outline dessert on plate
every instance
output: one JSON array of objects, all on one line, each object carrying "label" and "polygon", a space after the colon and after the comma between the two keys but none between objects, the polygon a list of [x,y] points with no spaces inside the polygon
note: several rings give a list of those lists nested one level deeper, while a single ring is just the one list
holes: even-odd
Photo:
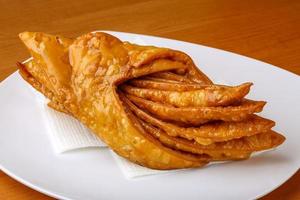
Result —
[{"label": "dessert on plate", "polygon": [[190,57],[182,52],[170,49],[151,46],[142,46],[122,41],[111,35],[99,32],[85,34],[75,39],[71,39],[60,36],[36,32],[23,32],[19,36],[34,58],[25,63],[18,63],[19,71],[22,77],[37,90],[46,96],[50,101],[48,105],[55,110],[66,113],[76,118],[90,129],[114,151],[121,156],[140,165],[155,169],[173,169],[199,167],[213,161],[236,160],[247,159],[255,152],[273,148],[284,142],[285,137],[270,129],[276,124],[271,120],[256,115],[264,109],[265,101],[256,101],[245,98],[249,91],[252,83],[244,83],[236,86],[216,85],[208,77],[197,68]]}]

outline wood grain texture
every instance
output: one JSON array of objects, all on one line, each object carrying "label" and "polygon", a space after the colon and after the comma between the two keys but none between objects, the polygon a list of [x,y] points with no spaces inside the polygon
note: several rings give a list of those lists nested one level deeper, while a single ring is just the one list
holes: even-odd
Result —
[{"label": "wood grain texture", "polygon": [[[16,0],[12,1],[0,0],[0,81],[16,70],[15,63],[28,57],[28,53],[17,37],[18,33],[27,30],[60,34],[70,37],[74,37],[87,32],[99,29],[138,33],[165,37],[197,43],[234,52],[267,62],[300,75],[300,1],[294,0],[254,0],[250,1],[230,0],[192,0],[188,1],[170,0],[147,0],[143,1],[131,0],[112,0],[108,1],[98,0],[87,0],[81,1],[67,0],[63,1],[57,0],[46,1],[38,0]],[[10,178],[0,171],[0,199],[18,200],[22,199],[51,199],[51,198],[32,190]],[[285,199],[289,200],[300,199],[300,172],[299,171],[291,179],[276,190],[261,199],[265,200]]]}]

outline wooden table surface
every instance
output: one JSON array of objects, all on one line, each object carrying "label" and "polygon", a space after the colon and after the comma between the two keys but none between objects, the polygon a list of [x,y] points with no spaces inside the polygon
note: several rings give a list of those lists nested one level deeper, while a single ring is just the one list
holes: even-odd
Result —
[{"label": "wooden table surface", "polygon": [[[40,0],[18,0],[10,1],[0,0],[0,81],[16,70],[15,63],[28,57],[28,53],[17,37],[18,33],[26,30],[62,34],[69,37],[74,37],[95,30],[111,30],[138,33],[165,37],[197,43],[234,52],[264,61],[300,75],[300,1],[294,0],[254,0],[250,1],[232,0],[193,0],[189,1],[169,0],[148,0],[144,1],[130,0],[111,0],[107,1],[99,0],[86,0],[82,1],[70,0],[54,0],[48,1]],[[13,180],[2,172],[0,172],[0,199],[18,200],[35,199],[52,199],[25,186]],[[284,199],[300,199],[300,172],[298,171],[292,178],[276,190],[261,199],[267,200]]]}]

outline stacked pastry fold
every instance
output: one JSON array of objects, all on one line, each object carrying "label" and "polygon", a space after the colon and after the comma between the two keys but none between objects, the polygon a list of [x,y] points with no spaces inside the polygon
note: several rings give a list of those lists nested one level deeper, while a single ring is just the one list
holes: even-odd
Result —
[{"label": "stacked pastry fold", "polygon": [[50,99],[50,106],[55,109],[69,114],[76,118],[88,127],[118,154],[134,162],[147,167],[158,169],[173,169],[203,166],[211,161],[247,159],[253,152],[273,148],[281,144],[284,140],[283,136],[271,130],[275,123],[268,119],[263,118],[255,114],[261,112],[266,102],[250,100],[245,98],[250,90],[252,83],[246,83],[236,86],[216,85],[196,67],[190,57],[181,52],[169,49],[149,46],[140,46],[121,41],[113,36],[103,33],[92,33],[81,36],[74,40],[40,33],[27,33],[21,33],[20,37],[32,54],[33,60],[25,64],[19,64],[20,73],[24,79]]},{"label": "stacked pastry fold", "polygon": [[210,83],[200,84],[189,79],[183,74],[177,74],[174,72],[160,72],[131,80],[121,86],[119,92],[121,99],[129,109],[133,112],[148,134],[150,134],[158,140],[164,145],[170,148],[203,156],[204,155],[211,160],[235,160],[248,158],[252,152],[271,148],[279,144],[283,138],[270,129],[276,124],[272,121],[253,114],[261,112],[266,102],[249,100],[243,97],[250,91],[251,83],[247,83],[234,87],[210,84]]}]

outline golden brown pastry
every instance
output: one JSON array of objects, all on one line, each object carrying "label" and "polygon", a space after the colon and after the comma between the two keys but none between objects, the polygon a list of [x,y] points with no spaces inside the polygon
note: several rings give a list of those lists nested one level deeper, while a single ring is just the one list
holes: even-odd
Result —
[{"label": "golden brown pastry", "polygon": [[20,73],[25,80],[50,100],[49,106],[59,111],[64,112],[76,118],[90,129],[118,154],[137,164],[156,169],[172,169],[198,167],[202,166],[211,161],[248,159],[252,152],[273,148],[281,144],[286,138],[270,129],[276,124],[272,121],[253,114],[262,111],[266,102],[249,100],[244,98],[250,90],[251,83],[245,83],[238,86],[230,86],[216,85],[204,74],[197,68],[189,56],[179,51],[151,46],[141,46],[122,41],[106,33],[89,33],[72,40],[67,38],[40,33],[25,32],[20,34],[21,39],[29,50],[34,59],[24,64],[18,63]]}]

